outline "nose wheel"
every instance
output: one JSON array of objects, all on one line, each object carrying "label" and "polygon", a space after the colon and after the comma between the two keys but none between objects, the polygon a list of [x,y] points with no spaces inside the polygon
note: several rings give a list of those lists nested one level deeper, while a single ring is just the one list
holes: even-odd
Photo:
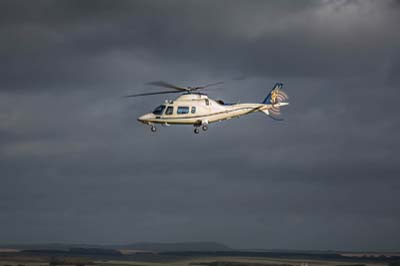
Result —
[{"label": "nose wheel", "polygon": [[157,130],[155,126],[153,124],[151,127],[151,132],[156,132]]}]

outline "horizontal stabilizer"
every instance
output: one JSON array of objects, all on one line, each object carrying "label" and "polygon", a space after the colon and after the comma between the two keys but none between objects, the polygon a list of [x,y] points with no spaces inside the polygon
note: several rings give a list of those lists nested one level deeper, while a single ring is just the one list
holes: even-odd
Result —
[{"label": "horizontal stabilizer", "polygon": [[268,116],[270,118],[277,121],[282,121],[285,119],[279,118],[277,117],[268,111],[268,109],[264,110],[261,110],[261,112],[262,112]]}]

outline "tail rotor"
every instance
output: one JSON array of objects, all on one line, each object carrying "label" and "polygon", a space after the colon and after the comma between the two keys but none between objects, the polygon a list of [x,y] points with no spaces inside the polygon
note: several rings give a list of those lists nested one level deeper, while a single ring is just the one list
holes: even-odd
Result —
[{"label": "tail rotor", "polygon": [[264,100],[265,101],[261,102],[267,105],[270,105],[270,108],[266,109],[268,110],[267,114],[272,118],[275,119],[280,120],[279,118],[280,114],[281,116],[280,107],[283,106],[290,104],[288,102],[289,98],[287,94],[283,91],[282,90],[283,84],[281,83],[276,83],[272,90]]}]

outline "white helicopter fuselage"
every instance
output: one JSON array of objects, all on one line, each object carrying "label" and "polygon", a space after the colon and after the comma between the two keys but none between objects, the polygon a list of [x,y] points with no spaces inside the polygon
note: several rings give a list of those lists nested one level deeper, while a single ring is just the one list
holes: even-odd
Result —
[{"label": "white helicopter fuselage", "polygon": [[182,95],[173,101],[166,100],[165,103],[156,108],[153,113],[148,113],[138,118],[140,122],[151,125],[156,124],[170,125],[177,124],[182,124],[198,126],[208,125],[210,123],[222,121],[260,111],[268,115],[269,115],[268,110],[274,106],[281,106],[289,104],[287,103],[268,104],[260,103],[246,103],[226,104],[221,101],[216,101],[207,97],[207,95],[198,93],[189,93]]}]

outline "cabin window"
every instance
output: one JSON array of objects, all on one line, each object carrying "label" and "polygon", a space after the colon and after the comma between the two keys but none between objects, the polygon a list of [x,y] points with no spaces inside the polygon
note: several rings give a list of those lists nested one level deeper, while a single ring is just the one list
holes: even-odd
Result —
[{"label": "cabin window", "polygon": [[193,115],[196,111],[196,108],[197,107],[193,106],[191,108],[191,112]]},{"label": "cabin window", "polygon": [[157,107],[153,112],[153,114],[157,115],[161,115],[163,112],[166,106],[165,105],[161,105]]},{"label": "cabin window", "polygon": [[165,112],[166,115],[172,115],[173,113],[173,106],[168,106]]},{"label": "cabin window", "polygon": [[185,106],[178,106],[177,113],[178,114],[188,114],[189,112],[189,107]]},{"label": "cabin window", "polygon": [[207,105],[209,105],[209,99],[205,99],[206,106]]}]

